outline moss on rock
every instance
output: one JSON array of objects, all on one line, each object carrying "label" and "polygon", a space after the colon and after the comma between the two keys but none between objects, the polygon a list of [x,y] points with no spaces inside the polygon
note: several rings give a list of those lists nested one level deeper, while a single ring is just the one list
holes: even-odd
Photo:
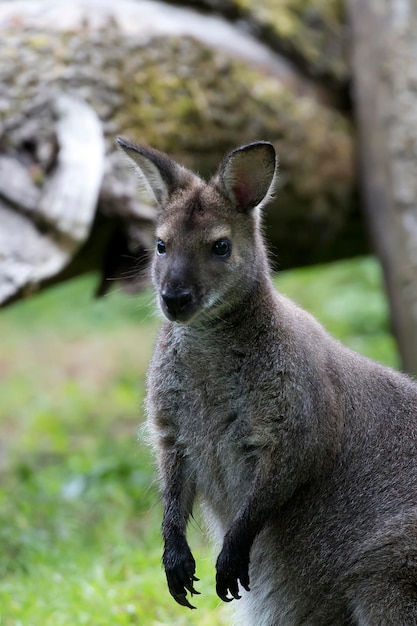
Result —
[{"label": "moss on rock", "polygon": [[310,75],[327,78],[334,84],[345,82],[349,75],[349,70],[346,58],[345,43],[346,26],[342,0],[231,0],[221,3],[211,0],[199,0],[190,2],[212,10],[220,11],[230,19],[244,21],[251,31],[277,51],[286,53],[290,57]]}]

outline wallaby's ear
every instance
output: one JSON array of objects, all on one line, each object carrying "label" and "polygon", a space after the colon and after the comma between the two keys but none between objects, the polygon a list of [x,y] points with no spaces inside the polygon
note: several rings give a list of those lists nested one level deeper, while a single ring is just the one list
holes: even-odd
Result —
[{"label": "wallaby's ear", "polygon": [[187,170],[179,165],[164,153],[149,147],[133,144],[118,136],[117,143],[122,150],[132,159],[148,187],[154,196],[159,205],[164,206],[167,202],[170,196],[176,189],[185,185],[186,181],[191,175]]},{"label": "wallaby's ear", "polygon": [[275,175],[277,167],[277,158],[273,145],[268,142],[256,142],[241,147],[230,153],[220,165],[217,176],[217,182],[223,195],[233,203],[241,212],[249,212],[264,201],[265,204],[270,198],[273,190]]}]

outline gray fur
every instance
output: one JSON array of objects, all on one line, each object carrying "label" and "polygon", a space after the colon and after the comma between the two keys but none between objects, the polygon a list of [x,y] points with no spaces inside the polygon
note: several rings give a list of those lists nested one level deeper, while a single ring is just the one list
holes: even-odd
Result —
[{"label": "gray fur", "polygon": [[[159,197],[163,198],[156,234],[163,242],[152,264],[153,282],[162,311],[168,317],[161,329],[149,371],[147,409],[158,462],[165,509],[163,522],[164,562],[171,593],[179,603],[190,607],[189,594],[195,593],[195,564],[184,534],[197,495],[214,524],[222,546],[217,562],[217,591],[224,600],[237,599],[237,623],[246,626],[409,626],[417,624],[417,384],[407,377],[352,352],[330,336],[317,321],[273,289],[254,199],[259,203],[272,190],[275,159],[271,145],[261,142],[233,151],[220,166],[218,173],[208,184],[169,160],[169,177],[163,170],[157,178]],[[157,168],[164,168],[164,159],[155,158],[155,150],[133,146]],[[230,255],[218,256],[213,237],[225,251],[224,238],[233,242]],[[186,181],[177,189],[172,180]],[[161,181],[170,181],[161,193]]]}]

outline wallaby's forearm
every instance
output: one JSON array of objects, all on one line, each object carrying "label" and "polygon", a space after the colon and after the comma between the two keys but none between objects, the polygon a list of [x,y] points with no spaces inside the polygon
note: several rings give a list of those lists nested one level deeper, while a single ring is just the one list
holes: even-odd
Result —
[{"label": "wallaby's forearm", "polygon": [[162,526],[162,533],[164,542],[163,563],[166,574],[169,589],[171,594],[178,603],[189,608],[194,608],[186,598],[187,589],[191,594],[199,594],[192,585],[196,581],[195,572],[195,562],[186,539],[186,527],[191,514],[195,495],[195,485],[187,471],[186,463],[182,455],[177,451],[170,451],[164,453],[160,460],[161,472],[163,480],[163,492],[164,512]]},{"label": "wallaby's forearm", "polygon": [[[299,486],[299,473],[295,470],[300,468],[301,460],[290,456],[286,459],[273,448],[267,453],[264,449],[258,463],[258,467],[250,490],[224,538],[223,546],[216,563],[216,589],[219,596],[222,600],[227,601],[240,598],[238,582],[248,591],[250,582],[249,573],[250,552],[255,538],[273,516],[279,516],[279,510],[288,500]],[[228,597],[229,592],[233,598]]]}]

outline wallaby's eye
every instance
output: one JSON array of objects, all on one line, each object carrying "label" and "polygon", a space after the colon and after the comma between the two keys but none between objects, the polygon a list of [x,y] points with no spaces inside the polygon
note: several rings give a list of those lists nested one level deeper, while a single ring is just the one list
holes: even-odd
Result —
[{"label": "wallaby's eye", "polygon": [[162,255],[166,253],[166,248],[165,244],[161,239],[157,239],[156,247],[158,256],[159,255]]},{"label": "wallaby's eye", "polygon": [[231,242],[227,239],[220,239],[214,243],[212,249],[212,253],[217,256],[225,258],[230,256],[231,252],[232,246]]}]

